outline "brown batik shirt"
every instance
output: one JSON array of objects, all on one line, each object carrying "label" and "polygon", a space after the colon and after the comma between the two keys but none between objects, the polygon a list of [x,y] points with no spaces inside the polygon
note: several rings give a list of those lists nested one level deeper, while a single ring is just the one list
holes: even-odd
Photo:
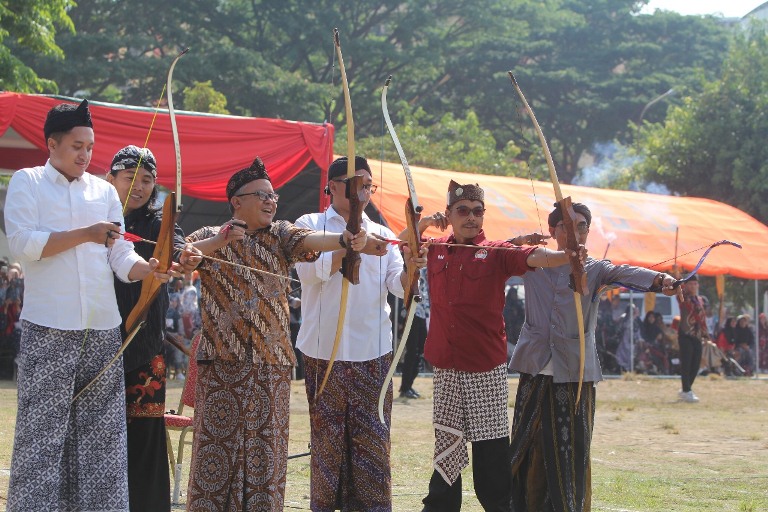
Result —
[{"label": "brown batik shirt", "polygon": [[[254,364],[295,365],[295,355],[290,342],[288,294],[290,288],[288,280],[243,268],[248,267],[288,277],[293,264],[300,261],[314,261],[320,254],[304,249],[304,239],[313,231],[296,227],[288,221],[275,221],[269,226],[246,235],[243,240],[231,242],[210,254],[211,257],[244,266],[239,267],[204,258],[199,267],[201,283],[200,306],[203,329],[197,356],[198,361],[217,359],[246,362],[249,357]],[[203,227],[186,237],[191,242],[204,240],[216,235],[221,227]]]}]

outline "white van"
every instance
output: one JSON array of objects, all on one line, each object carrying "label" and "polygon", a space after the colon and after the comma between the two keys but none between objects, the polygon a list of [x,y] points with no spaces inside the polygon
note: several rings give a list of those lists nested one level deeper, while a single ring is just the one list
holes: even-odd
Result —
[{"label": "white van", "polygon": [[[670,325],[675,317],[680,315],[679,305],[676,296],[667,296],[661,293],[657,293],[655,304],[653,310],[662,314],[665,324]],[[631,292],[632,300],[635,305],[640,311],[640,320],[642,321],[645,317],[645,294],[641,292]],[[630,292],[622,292],[619,294],[621,301],[621,311],[625,311],[630,301]]]}]

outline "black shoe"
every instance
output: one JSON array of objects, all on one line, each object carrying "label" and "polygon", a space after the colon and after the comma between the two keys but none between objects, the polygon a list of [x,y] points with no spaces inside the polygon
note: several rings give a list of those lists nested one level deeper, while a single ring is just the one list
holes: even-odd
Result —
[{"label": "black shoe", "polygon": [[412,389],[410,389],[406,391],[401,391],[399,395],[401,399],[402,398],[416,399],[420,397],[420,396],[416,391],[411,388]]}]

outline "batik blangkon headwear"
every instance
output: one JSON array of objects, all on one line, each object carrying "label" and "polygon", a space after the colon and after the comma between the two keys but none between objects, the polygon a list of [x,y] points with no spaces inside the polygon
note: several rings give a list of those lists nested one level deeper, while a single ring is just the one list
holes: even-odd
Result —
[{"label": "batik blangkon headwear", "polygon": [[78,126],[93,127],[87,99],[85,99],[77,106],[67,103],[60,104],[54,107],[48,112],[44,126],[44,134],[46,142],[53,133],[66,132]]},{"label": "batik blangkon headwear", "polygon": [[111,174],[116,175],[119,171],[129,169],[136,169],[140,167],[144,168],[150,172],[156,179],[157,176],[156,161],[154,156],[148,148],[140,148],[134,145],[129,145],[118,151],[113,158],[110,168]]},{"label": "batik blangkon headwear", "polygon": [[264,179],[271,181],[263,163],[258,155],[250,167],[239,170],[231,176],[227,184],[226,189],[227,199],[231,200],[238,190],[248,183],[260,179]]},{"label": "batik blangkon headwear", "polygon": [[469,184],[461,185],[451,179],[448,189],[447,202],[447,207],[451,206],[455,203],[461,200],[479,201],[484,204],[484,190],[477,184]]}]

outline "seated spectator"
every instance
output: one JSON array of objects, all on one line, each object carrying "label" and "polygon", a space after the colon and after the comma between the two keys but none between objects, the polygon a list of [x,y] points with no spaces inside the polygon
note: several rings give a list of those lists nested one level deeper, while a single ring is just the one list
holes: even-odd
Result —
[{"label": "seated spectator", "polygon": [[[176,293],[169,293],[169,307],[166,316],[166,332],[172,335],[176,335],[178,340],[188,347],[188,342],[184,339],[180,330],[182,325],[181,320],[181,307],[180,294]],[[164,355],[169,378],[173,377],[177,379],[184,378],[184,374],[186,369],[186,360],[185,356],[179,349],[167,341],[164,345]]]},{"label": "seated spectator", "polygon": [[637,307],[630,303],[626,308],[625,312],[620,318],[620,343],[616,355],[617,362],[620,366],[622,371],[627,372],[632,371],[634,366],[632,361],[637,352],[637,348],[642,339],[640,328],[639,311]]},{"label": "seated spectator", "polygon": [[759,354],[760,362],[759,367],[762,372],[768,371],[768,319],[765,313],[760,313],[758,319],[759,317]]},{"label": "seated spectator", "polygon": [[664,343],[664,332],[657,321],[657,313],[652,310],[647,312],[641,327],[641,332],[644,342],[637,357],[643,362],[641,366],[645,368],[646,373],[653,374],[669,374],[669,367],[665,344]]},{"label": "seated spectator", "polygon": [[725,353],[731,352],[735,347],[734,331],[736,326],[736,317],[728,317],[725,322],[716,339],[716,345]]},{"label": "seated spectator", "polygon": [[737,322],[734,331],[734,337],[735,345],[734,354],[738,362],[745,372],[745,375],[749,376],[753,375],[754,369],[754,354],[753,352],[755,344],[754,334],[749,323],[751,319],[748,315],[744,314],[737,317]]}]

